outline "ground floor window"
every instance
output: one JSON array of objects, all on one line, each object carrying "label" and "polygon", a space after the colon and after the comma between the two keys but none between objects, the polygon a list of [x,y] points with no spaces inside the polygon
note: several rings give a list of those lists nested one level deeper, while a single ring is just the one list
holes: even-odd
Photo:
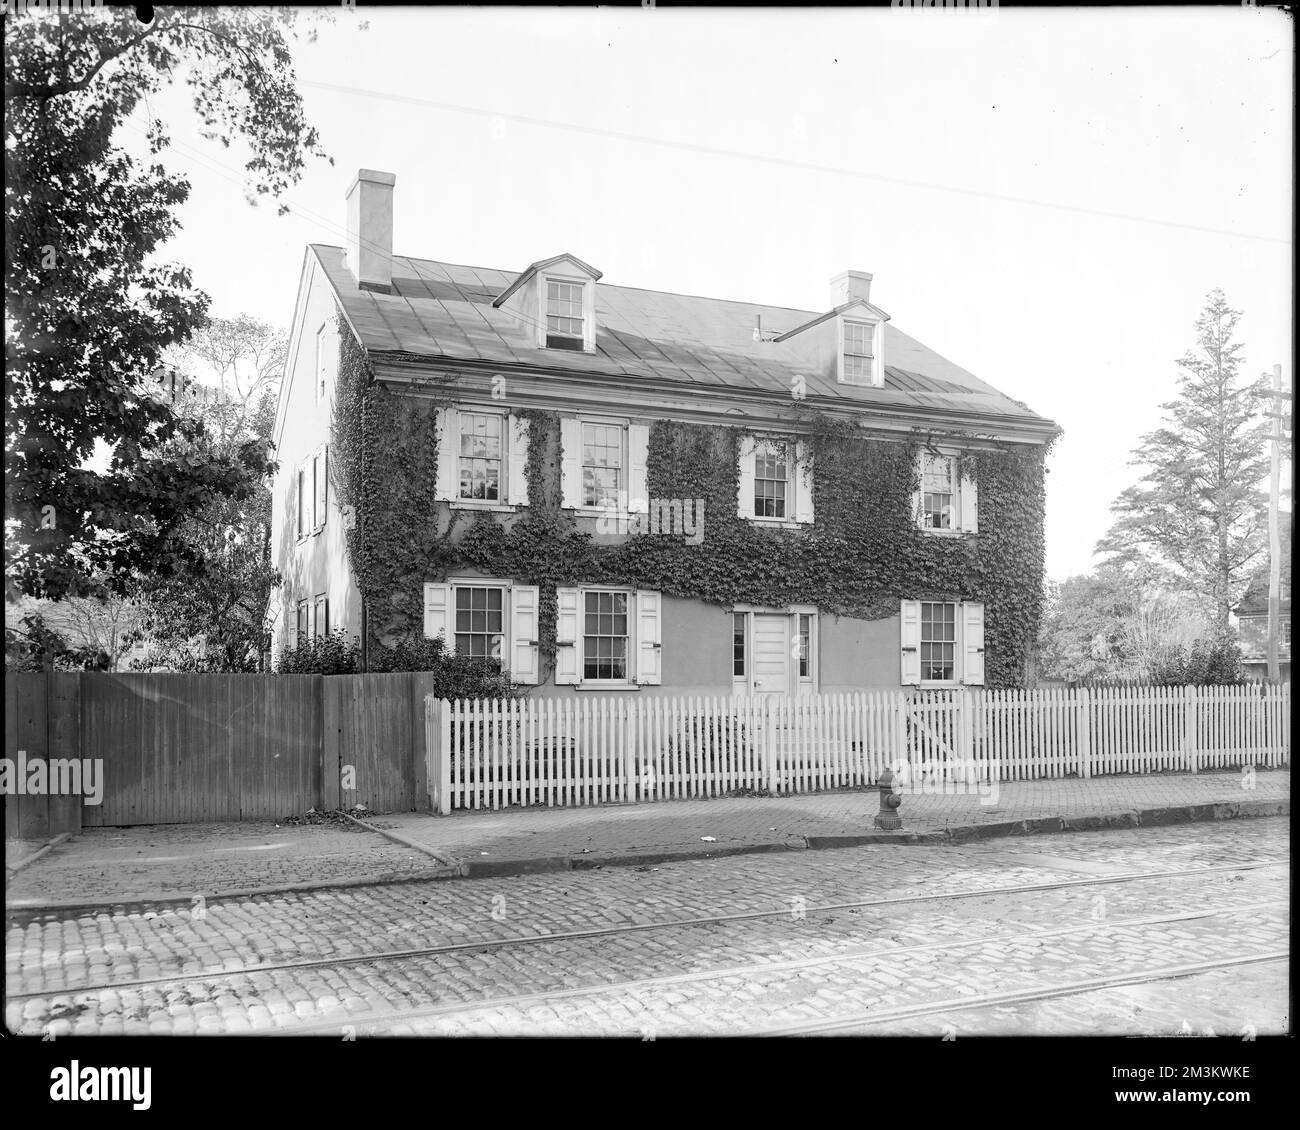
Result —
[{"label": "ground floor window", "polygon": [[956,658],[956,604],[923,602],[921,606],[921,655],[922,677],[923,681],[951,681],[954,677]]},{"label": "ground floor window", "polygon": [[984,607],[982,603],[971,601],[927,601],[903,600],[900,605],[901,681],[903,685],[948,686],[984,684]]},{"label": "ground floor window", "polygon": [[626,593],[594,591],[584,593],[583,664],[583,680],[625,680],[628,676],[628,597]]},{"label": "ground floor window", "polygon": [[500,666],[504,642],[504,591],[501,587],[479,586],[456,586],[454,590],[455,610],[454,636],[456,654],[491,660]]}]

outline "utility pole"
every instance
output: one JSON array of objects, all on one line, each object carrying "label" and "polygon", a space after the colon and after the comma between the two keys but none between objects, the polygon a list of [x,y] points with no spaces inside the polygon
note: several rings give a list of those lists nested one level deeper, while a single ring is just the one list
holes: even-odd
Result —
[{"label": "utility pole", "polygon": [[1281,451],[1283,432],[1283,417],[1291,415],[1283,411],[1284,401],[1293,401],[1293,392],[1282,390],[1282,375],[1281,364],[1273,365],[1271,391],[1263,394],[1272,400],[1271,463],[1270,471],[1268,632],[1267,649],[1268,679],[1274,682],[1279,679],[1278,643],[1280,612],[1280,556],[1279,503]]}]

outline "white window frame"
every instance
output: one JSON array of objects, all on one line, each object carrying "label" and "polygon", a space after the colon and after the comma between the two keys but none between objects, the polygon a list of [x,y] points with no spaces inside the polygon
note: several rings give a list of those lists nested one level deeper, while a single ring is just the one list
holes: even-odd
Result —
[{"label": "white window frame", "polygon": [[[902,685],[910,685],[925,689],[951,689],[966,686],[983,686],[985,682],[985,604],[977,601],[927,600],[904,601],[900,617],[900,643],[906,664],[908,658],[907,653],[914,651],[918,678],[914,680],[903,679]],[[936,680],[924,678],[924,663],[922,657],[925,604],[951,606],[954,614],[953,675],[951,679]],[[915,604],[916,643],[914,647],[906,643],[908,631],[908,604]],[[978,678],[972,669],[975,665],[971,657],[972,651],[978,654]]]},{"label": "white window frame", "polygon": [[[426,583],[424,587],[425,616],[424,635],[428,639],[442,634],[450,654],[457,654],[455,617],[458,591],[469,589],[496,589],[502,592],[502,621],[500,665],[516,684],[536,685],[538,681],[538,621],[539,590],[537,586],[521,585],[505,578],[458,576],[436,583]],[[430,621],[442,619],[441,629],[435,629]],[[444,603],[431,606],[431,600],[442,601],[445,595]]]},{"label": "white window frame", "polygon": [[[626,687],[636,685],[637,651],[638,647],[636,594],[634,589],[616,586],[578,586],[579,594],[577,648],[577,659],[580,685],[595,687],[609,686]],[[585,673],[586,607],[588,596],[601,594],[623,595],[625,599],[625,615],[627,623],[625,670],[625,677],[608,679],[588,678]]]},{"label": "white window frame", "polygon": [[627,497],[630,487],[630,448],[627,421],[604,421],[597,419],[580,417],[578,421],[578,436],[579,448],[577,459],[579,482],[579,505],[576,509],[601,513],[611,508],[607,502],[588,502],[586,498],[585,481],[585,431],[587,427],[614,429],[619,433],[619,485],[614,494],[613,506],[623,509],[622,500]]},{"label": "white window frame", "polygon": [[[755,524],[777,528],[795,529],[814,523],[813,500],[813,472],[811,454],[807,442],[795,436],[771,433],[753,434],[742,435],[738,453],[738,491],[737,510],[738,516]],[[755,513],[758,447],[767,443],[784,443],[787,448],[787,515],[783,518],[759,515]]]},{"label": "white window frame", "polygon": [[[917,528],[927,535],[940,536],[961,536],[978,533],[978,501],[976,484],[968,472],[968,454],[953,447],[921,448],[917,458],[916,474],[918,485],[913,497],[914,519]],[[927,460],[933,458],[948,459],[952,492],[950,511],[951,528],[939,528],[926,525],[925,496],[925,479]]]},{"label": "white window frame", "polygon": [[[593,279],[555,273],[545,273],[538,277],[538,343],[541,348],[562,352],[594,352],[595,344],[594,291]],[[548,290],[551,283],[578,286],[581,292],[582,320],[583,333],[580,338],[574,336],[572,340],[581,342],[581,349],[565,349],[548,345]]]},{"label": "white window frame", "polygon": [[[882,356],[883,320],[842,314],[837,320],[837,379],[839,383],[870,387],[882,387],[884,375]],[[866,376],[851,375],[846,364],[848,337],[847,329],[848,325],[865,327],[869,332],[871,355],[870,370]]]},{"label": "white window frame", "polygon": [[328,335],[330,327],[328,320],[321,324],[316,334],[316,353],[315,401],[318,405],[326,399],[327,370],[326,365],[328,355],[327,347],[329,343]]},{"label": "white window frame", "polygon": [[[581,516],[606,516],[642,512],[648,509],[647,470],[646,463],[649,439],[649,424],[634,423],[630,418],[583,413],[572,417],[564,417],[561,421],[561,507]],[[622,487],[613,506],[589,505],[585,503],[585,488],[583,478],[583,429],[589,425],[620,428],[621,432]],[[570,451],[570,442],[576,450]]]},{"label": "white window frame", "polygon": [[[563,586],[557,590],[557,647],[567,655],[564,661],[557,655],[555,681],[557,686],[571,686],[578,691],[622,690],[635,691],[644,686],[657,686],[663,683],[663,598],[661,592],[624,586],[594,585]],[[594,679],[585,677],[586,603],[588,595],[602,593],[618,594],[626,598],[627,620],[627,658],[625,679]],[[574,618],[572,640],[565,625],[566,616]],[[565,602],[572,596],[576,596],[575,606],[570,609]]]},{"label": "white window frame", "polygon": [[[478,510],[511,514],[529,503],[526,465],[531,421],[499,405],[465,403],[438,410],[438,450],[435,495],[438,501],[447,503],[452,509]],[[461,419],[467,413],[473,415],[493,415],[502,417],[502,465],[501,498],[497,500],[459,498],[460,476]]]}]

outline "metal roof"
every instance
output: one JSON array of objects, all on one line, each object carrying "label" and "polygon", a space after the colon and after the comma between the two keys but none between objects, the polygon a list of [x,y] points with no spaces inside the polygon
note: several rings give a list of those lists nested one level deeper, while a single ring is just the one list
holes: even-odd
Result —
[{"label": "metal roof", "polygon": [[488,363],[534,365],[553,370],[663,379],[727,389],[789,392],[796,376],[805,378],[807,394],[850,402],[918,407],[1018,417],[1052,427],[1048,421],[886,322],[884,327],[885,387],[850,386],[813,370],[809,345],[798,336],[781,343],[752,340],[757,317],[761,316],[764,333],[783,333],[808,323],[824,313],[600,284],[596,289],[595,354],[539,348],[535,325],[491,303],[520,277],[518,272],[394,256],[391,295],[360,289],[345,265],[343,248],[316,244],[311,247],[335,290],[346,315],[368,351]]}]

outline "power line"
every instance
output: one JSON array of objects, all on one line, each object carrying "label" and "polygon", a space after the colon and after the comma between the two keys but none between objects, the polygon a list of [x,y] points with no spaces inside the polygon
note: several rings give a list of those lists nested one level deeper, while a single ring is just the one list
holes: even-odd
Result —
[{"label": "power line", "polygon": [[770,155],[709,146],[542,118],[308,80],[298,80],[301,86],[414,105],[450,112],[490,118],[626,141],[823,173],[1010,203],[1230,237],[1289,245],[1290,239],[1184,223],[1151,217],[998,193],[802,161]]}]

